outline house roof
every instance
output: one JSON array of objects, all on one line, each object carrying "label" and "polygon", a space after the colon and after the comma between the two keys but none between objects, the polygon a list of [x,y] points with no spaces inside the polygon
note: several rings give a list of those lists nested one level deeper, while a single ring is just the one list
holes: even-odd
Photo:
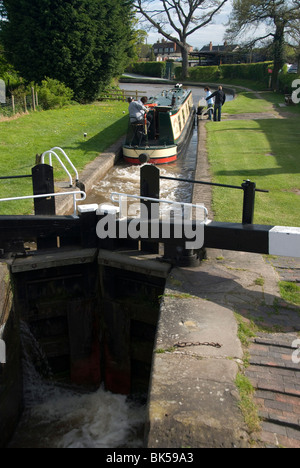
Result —
[{"label": "house roof", "polygon": [[[179,51],[180,53],[178,45],[174,42],[163,40],[161,41],[163,42],[156,42],[153,46],[154,51],[156,51],[160,49],[164,49],[172,47],[174,50],[175,51]],[[190,51],[192,51],[193,47],[189,45]]]},{"label": "house roof", "polygon": [[199,51],[202,52],[210,53],[227,52],[234,52],[238,50],[240,46],[236,45],[228,45],[230,44],[217,45],[215,46],[211,44],[205,46]]}]

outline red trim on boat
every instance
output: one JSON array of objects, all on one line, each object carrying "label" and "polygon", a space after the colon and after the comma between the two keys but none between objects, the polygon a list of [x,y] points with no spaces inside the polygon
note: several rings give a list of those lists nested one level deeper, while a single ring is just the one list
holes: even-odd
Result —
[{"label": "red trim on boat", "polygon": [[[152,164],[156,164],[156,165],[169,163],[173,162],[177,160],[177,155],[174,155],[170,157],[160,158],[150,158],[149,163]],[[132,158],[125,156],[123,156],[124,159],[126,163],[132,164],[141,165],[141,163],[138,158]]]}]

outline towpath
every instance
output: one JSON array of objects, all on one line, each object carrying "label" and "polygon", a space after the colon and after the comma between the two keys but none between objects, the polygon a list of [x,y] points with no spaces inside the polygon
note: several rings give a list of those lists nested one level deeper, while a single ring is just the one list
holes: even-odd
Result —
[{"label": "towpath", "polygon": [[[256,402],[260,419],[261,431],[255,434],[256,443],[262,447],[277,447],[300,448],[300,366],[297,351],[294,346],[299,342],[300,321],[299,316],[300,308],[282,300],[278,288],[278,281],[286,281],[300,284],[300,259],[283,257],[267,257],[259,255],[239,253],[208,251],[208,261],[213,263],[216,270],[222,270],[236,277],[235,281],[242,286],[243,290],[238,291],[236,287],[232,287],[230,292],[219,296],[219,300],[223,305],[228,305],[246,321],[254,323],[260,330],[251,341],[249,347],[243,351],[249,353],[249,367],[245,370],[245,374],[250,380],[255,389],[254,400]],[[198,163],[199,179],[208,181],[210,177],[205,148],[206,130],[204,121],[200,121],[200,148]],[[207,185],[195,187],[194,202],[204,200],[212,218],[211,205],[211,190]],[[230,119],[283,118],[288,115],[275,110],[270,114],[225,116]],[[258,276],[264,279],[260,282],[255,280]]]}]

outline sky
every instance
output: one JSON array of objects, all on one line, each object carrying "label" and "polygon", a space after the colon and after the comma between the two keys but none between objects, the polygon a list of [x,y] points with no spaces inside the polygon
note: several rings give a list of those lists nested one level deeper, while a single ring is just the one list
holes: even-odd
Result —
[{"label": "sky", "polygon": [[[202,28],[191,36],[189,36],[188,43],[195,48],[201,49],[203,46],[208,45],[212,41],[214,45],[222,45],[224,42],[224,36],[226,28],[225,24],[227,24],[230,13],[232,9],[232,4],[231,0],[226,4],[225,4],[222,10],[208,26],[204,28]],[[154,44],[159,38],[160,42],[163,37],[159,34],[155,32],[149,31],[147,40],[148,44]]]}]

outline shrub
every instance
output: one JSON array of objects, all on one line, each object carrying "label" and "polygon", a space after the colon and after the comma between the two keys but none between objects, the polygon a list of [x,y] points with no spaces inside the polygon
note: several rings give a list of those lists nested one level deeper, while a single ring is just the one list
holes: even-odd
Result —
[{"label": "shrub", "polygon": [[179,80],[182,78],[182,66],[177,66],[174,71],[175,75],[175,77],[178,81]]},{"label": "shrub", "polygon": [[264,82],[267,86],[269,76],[268,69],[272,67],[272,62],[259,62],[261,63],[245,64],[221,65],[221,70],[222,78],[228,78],[243,79]]},{"label": "shrub", "polygon": [[18,73],[11,71],[7,71],[9,72],[5,72],[0,76],[4,81],[6,85],[6,90],[10,92],[14,92],[14,90],[21,86],[22,86],[23,82],[21,78],[16,74]]},{"label": "shrub", "polygon": [[165,76],[166,70],[166,63],[164,62],[138,62],[131,64],[129,68],[127,70],[132,72],[135,73],[147,76],[155,77],[159,77],[160,78]]},{"label": "shrub", "polygon": [[245,64],[232,64],[216,66],[204,66],[194,67],[189,70],[190,79],[191,81],[206,82],[214,82],[225,79],[243,79],[264,82],[267,87],[268,81],[268,70],[271,66],[273,62],[261,62],[263,63]]},{"label": "shrub", "polygon": [[38,87],[39,105],[45,110],[56,108],[60,108],[68,104],[70,104],[74,94],[72,90],[63,83],[57,80],[49,78],[42,81],[42,85]]},{"label": "shrub", "polygon": [[192,81],[204,82],[211,81],[215,81],[219,80],[220,76],[219,67],[217,66],[201,66],[197,67],[193,67],[189,69],[189,79]]},{"label": "shrub", "polygon": [[285,94],[292,94],[295,89],[292,85],[294,81],[294,80],[298,80],[300,79],[300,75],[298,74],[280,73],[278,77],[278,82],[279,92],[281,92]]}]

